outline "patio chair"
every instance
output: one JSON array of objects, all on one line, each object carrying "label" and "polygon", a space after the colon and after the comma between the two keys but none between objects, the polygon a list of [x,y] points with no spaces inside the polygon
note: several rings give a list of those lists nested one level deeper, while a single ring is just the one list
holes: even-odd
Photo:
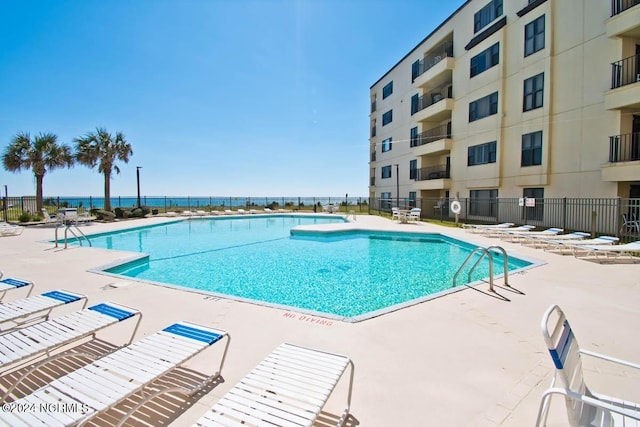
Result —
[{"label": "patio chair", "polygon": [[420,222],[421,212],[421,208],[412,208],[409,213],[407,217],[408,221],[411,222],[411,221]]},{"label": "patio chair", "polygon": [[640,426],[640,404],[619,399],[595,393],[586,384],[582,368],[581,355],[589,356],[626,367],[640,369],[640,364],[634,363],[593,352],[581,349],[563,312],[557,305],[551,305],[544,314],[542,320],[542,333],[555,367],[555,374],[550,388],[543,393],[540,403],[536,425],[545,426],[552,395],[559,395],[564,396],[569,424],[573,427],[578,426]]},{"label": "patio chair", "polygon": [[50,355],[53,351],[70,344],[78,343],[85,338],[95,335],[98,331],[137,315],[138,321],[132,334],[131,340],[140,322],[141,314],[138,310],[112,303],[102,303],[88,308],[25,327],[0,336],[0,372],[5,373],[26,363],[39,356]]},{"label": "patio chair", "polygon": [[392,220],[399,220],[399,208],[397,207],[393,207],[391,208],[392,216]]},{"label": "patio chair", "polygon": [[229,336],[226,332],[187,322],[179,322],[135,342],[55,380],[25,397],[11,402],[12,407],[30,406],[47,407],[54,401],[57,407],[65,407],[67,411],[21,411],[0,413],[0,425],[37,425],[58,426],[83,425],[93,417],[113,407],[146,388],[152,383],[226,337],[226,345],[217,371],[195,388],[174,387],[157,389],[148,389],[146,397],[124,414],[117,425],[121,425],[142,406],[159,395],[178,392],[191,396],[220,376],[229,345]]},{"label": "patio chair", "polygon": [[576,245],[576,249],[580,249],[587,252],[585,255],[580,255],[576,252],[574,255],[577,257],[588,257],[593,256],[597,259],[601,254],[606,258],[612,257],[619,258],[626,255],[633,259],[634,258],[638,258],[633,255],[635,253],[640,253],[640,241],[634,241],[626,244],[610,245]]},{"label": "patio chair", "polygon": [[337,425],[343,425],[349,412],[352,391],[354,366],[348,357],[284,343],[280,345],[216,403],[195,425],[200,426],[228,426],[235,425],[311,426],[320,413],[347,367],[351,366],[351,371],[346,408],[341,415]]},{"label": "patio chair", "polygon": [[640,221],[636,218],[635,214],[631,213],[631,214],[622,214],[623,219],[623,223],[621,227],[620,232],[633,233],[640,233]]},{"label": "patio chair", "polygon": [[49,213],[46,209],[47,208],[42,208],[41,211],[42,217],[43,215],[43,220],[44,224],[54,224],[52,223],[58,224],[62,222],[62,216],[60,215],[53,215]]},{"label": "patio chair", "polygon": [[55,291],[46,292],[36,296],[29,297],[0,304],[0,334],[6,333],[14,329],[36,322],[48,319],[53,310],[58,307],[78,301],[84,300],[83,309],[87,306],[87,296],[63,290],[53,290]]},{"label": "patio chair", "polygon": [[32,281],[15,278],[8,277],[0,280],[0,300],[2,300],[8,291],[14,290],[22,288],[29,288],[27,295],[28,296],[30,295],[33,289],[33,283]]},{"label": "patio chair", "polygon": [[273,210],[267,207],[265,207],[264,210],[265,213],[273,213]]}]

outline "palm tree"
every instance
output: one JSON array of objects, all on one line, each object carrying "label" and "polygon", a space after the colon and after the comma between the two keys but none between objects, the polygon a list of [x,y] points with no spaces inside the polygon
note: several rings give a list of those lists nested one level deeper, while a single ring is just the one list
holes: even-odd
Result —
[{"label": "palm tree", "polygon": [[43,180],[46,173],[56,168],[67,167],[72,167],[74,160],[70,147],[66,145],[57,143],[57,136],[52,133],[41,133],[32,140],[31,139],[29,133],[21,132],[14,136],[11,142],[6,148],[3,154],[3,163],[6,170],[14,172],[18,172],[24,169],[31,169],[36,179],[36,197],[37,211],[40,212],[43,207]]},{"label": "palm tree", "polygon": [[125,140],[125,136],[119,131],[113,136],[104,128],[98,127],[95,132],[90,132],[83,137],[76,138],[74,141],[76,144],[76,160],[80,163],[92,168],[98,165],[98,171],[104,175],[104,195],[105,199],[104,210],[111,211],[110,198],[110,182],[113,170],[119,174],[120,170],[114,162],[121,161],[128,163],[130,157],[133,153],[131,145]]}]

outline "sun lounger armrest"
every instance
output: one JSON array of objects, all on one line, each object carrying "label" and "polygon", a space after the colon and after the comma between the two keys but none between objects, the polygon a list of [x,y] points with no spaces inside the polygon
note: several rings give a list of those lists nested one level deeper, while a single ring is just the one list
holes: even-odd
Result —
[{"label": "sun lounger armrest", "polygon": [[87,305],[88,299],[86,295],[75,293],[69,291],[63,290],[56,290],[43,293],[41,295],[49,298],[63,302],[64,304],[68,304],[74,302],[84,300],[83,308]]},{"label": "sun lounger armrest", "polygon": [[87,308],[102,314],[113,317],[119,322],[135,316],[139,317],[130,339],[128,343],[132,343],[136,334],[142,318],[142,314],[139,310],[122,305],[110,302],[108,303],[103,303]]},{"label": "sun lounger armrest", "polygon": [[633,368],[640,370],[640,364],[612,357],[598,353],[586,350],[581,349],[577,350],[582,354],[596,358],[628,367]]},{"label": "sun lounger armrest", "polygon": [[536,422],[536,426],[541,426],[545,425],[546,417],[548,410],[548,402],[553,394],[559,394],[576,401],[579,401],[589,406],[601,408],[608,411],[619,414],[632,419],[640,421],[640,412],[618,406],[587,396],[573,392],[564,388],[554,387],[546,390],[542,397],[538,413],[538,417]]}]

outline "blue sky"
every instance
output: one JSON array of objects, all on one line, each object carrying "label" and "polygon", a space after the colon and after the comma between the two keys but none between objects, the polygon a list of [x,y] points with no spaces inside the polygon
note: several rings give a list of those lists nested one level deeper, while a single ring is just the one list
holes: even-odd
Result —
[{"label": "blue sky", "polygon": [[[112,196],[136,195],[136,166],[141,166],[141,194],[148,196],[344,196],[368,196],[369,87],[456,9],[463,1],[352,0],[300,1],[92,0],[60,1],[0,0],[0,147],[3,152],[15,134],[23,130],[34,136],[43,131],[57,134],[60,142],[73,146],[73,139],[101,126],[112,132],[122,131],[135,152],[128,164],[120,163],[121,173],[112,179]],[[103,180],[97,171],[79,165],[73,168],[50,171],[44,178],[44,196],[102,196]],[[0,168],[0,185],[7,185],[11,196],[35,194],[35,182],[31,171],[12,173]]]}]

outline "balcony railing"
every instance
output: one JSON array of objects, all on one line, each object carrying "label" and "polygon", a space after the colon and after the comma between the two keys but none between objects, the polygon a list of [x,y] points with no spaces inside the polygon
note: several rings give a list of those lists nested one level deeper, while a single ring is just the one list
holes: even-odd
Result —
[{"label": "balcony railing", "polygon": [[376,135],[376,126],[373,126],[371,129],[371,137],[375,137]]},{"label": "balcony railing", "polygon": [[619,14],[630,8],[640,4],[640,0],[611,0],[611,17]]},{"label": "balcony railing", "polygon": [[412,64],[412,83],[418,77],[430,69],[445,58],[448,57],[453,57],[453,45],[450,41],[444,45],[437,47],[434,51],[430,52],[422,59],[417,61]]},{"label": "balcony railing", "polygon": [[370,177],[370,186],[375,186],[375,177]]},{"label": "balcony railing", "polygon": [[439,165],[421,168],[416,171],[415,180],[420,181],[436,179],[450,178],[450,171],[446,164],[441,164],[443,165]]},{"label": "balcony railing", "polygon": [[371,113],[375,112],[376,110],[376,102],[375,100],[371,102]]},{"label": "balcony railing", "polygon": [[422,132],[417,136],[411,138],[410,145],[411,147],[415,147],[430,143],[446,138],[451,138],[451,122],[446,123],[446,124],[432,128]]},{"label": "balcony railing", "polygon": [[411,99],[411,116],[418,112],[446,98],[452,98],[452,85],[448,83],[433,90],[428,93],[421,96],[415,94]]},{"label": "balcony railing", "polygon": [[615,163],[640,160],[640,132],[635,133],[612,136],[609,137],[609,163]]},{"label": "balcony railing", "polygon": [[612,75],[611,90],[619,87],[637,82],[640,82],[640,71],[639,66],[640,58],[640,54],[612,63]]},{"label": "balcony railing", "polygon": [[372,151],[374,152],[371,152],[371,161],[376,161],[377,155],[376,156],[376,151]]}]

